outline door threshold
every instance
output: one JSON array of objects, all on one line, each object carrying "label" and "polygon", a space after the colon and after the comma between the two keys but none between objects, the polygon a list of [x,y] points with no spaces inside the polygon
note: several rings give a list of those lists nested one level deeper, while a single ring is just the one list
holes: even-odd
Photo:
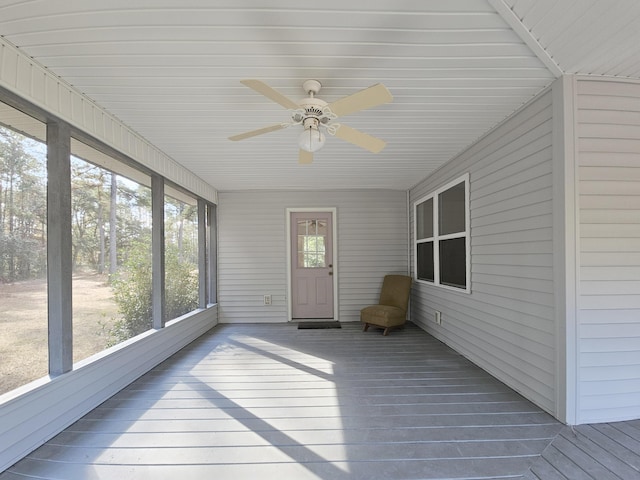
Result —
[{"label": "door threshold", "polygon": [[330,320],[328,321],[302,321],[298,322],[298,329],[316,329],[341,328],[341,325],[339,321]]}]

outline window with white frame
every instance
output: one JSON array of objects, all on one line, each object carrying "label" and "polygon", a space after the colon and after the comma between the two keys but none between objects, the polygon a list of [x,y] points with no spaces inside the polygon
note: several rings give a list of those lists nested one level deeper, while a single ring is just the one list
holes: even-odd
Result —
[{"label": "window with white frame", "polygon": [[470,237],[469,214],[469,175],[466,174],[420,199],[414,204],[415,248],[414,257],[415,261],[414,270],[417,281],[454,289],[470,292]]}]

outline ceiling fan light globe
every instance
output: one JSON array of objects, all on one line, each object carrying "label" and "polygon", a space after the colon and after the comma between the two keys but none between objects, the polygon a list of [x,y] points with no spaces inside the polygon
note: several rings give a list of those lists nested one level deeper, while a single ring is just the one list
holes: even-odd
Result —
[{"label": "ceiling fan light globe", "polygon": [[308,128],[303,130],[298,139],[299,148],[306,151],[312,153],[317,151],[323,147],[326,141],[326,137],[321,131],[316,128]]}]

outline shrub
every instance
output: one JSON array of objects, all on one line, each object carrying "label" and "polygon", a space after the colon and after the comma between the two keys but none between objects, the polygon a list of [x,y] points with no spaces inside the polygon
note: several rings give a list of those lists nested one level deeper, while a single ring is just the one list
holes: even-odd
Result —
[{"label": "shrub", "polygon": [[[152,269],[150,248],[148,244],[139,242],[133,246],[126,260],[112,280],[112,287],[114,291],[114,297],[118,307],[120,318],[115,320],[108,332],[108,346],[112,346],[152,328]],[[180,262],[177,248],[170,244],[165,251],[165,320],[172,319],[196,309],[198,305],[198,273],[193,264]]]}]

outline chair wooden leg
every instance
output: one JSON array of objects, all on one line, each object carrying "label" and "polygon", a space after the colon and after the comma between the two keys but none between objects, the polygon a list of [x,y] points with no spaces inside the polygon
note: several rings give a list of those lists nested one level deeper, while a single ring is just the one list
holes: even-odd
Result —
[{"label": "chair wooden leg", "polygon": [[383,331],[383,336],[387,336],[389,332],[390,328],[385,328],[384,333]]},{"label": "chair wooden leg", "polygon": [[369,324],[367,323],[365,323],[363,328],[363,332],[367,332],[369,327]]}]

